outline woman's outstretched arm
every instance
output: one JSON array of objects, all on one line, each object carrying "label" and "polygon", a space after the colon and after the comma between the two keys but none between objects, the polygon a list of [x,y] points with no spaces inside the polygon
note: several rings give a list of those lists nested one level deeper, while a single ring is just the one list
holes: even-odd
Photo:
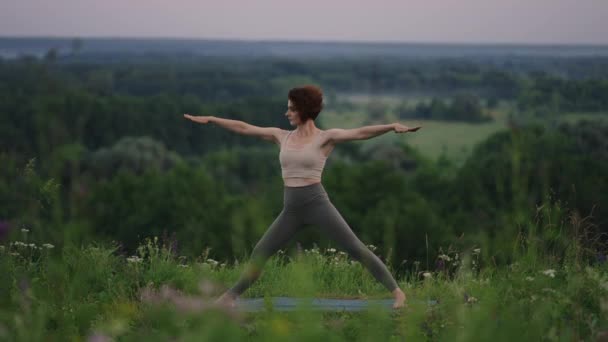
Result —
[{"label": "woman's outstretched arm", "polygon": [[240,120],[225,119],[213,116],[193,116],[188,114],[184,114],[184,117],[193,121],[204,124],[212,123],[229,130],[240,134],[254,136],[277,143],[279,143],[282,132],[281,128],[271,127],[261,127],[255,126]]},{"label": "woman's outstretched arm", "polygon": [[376,125],[365,126],[352,129],[331,129],[327,130],[328,135],[328,139],[336,143],[354,140],[366,140],[386,133],[390,131],[394,131],[397,133],[414,132],[421,128],[421,126],[409,127],[399,123],[392,123],[394,124]]}]

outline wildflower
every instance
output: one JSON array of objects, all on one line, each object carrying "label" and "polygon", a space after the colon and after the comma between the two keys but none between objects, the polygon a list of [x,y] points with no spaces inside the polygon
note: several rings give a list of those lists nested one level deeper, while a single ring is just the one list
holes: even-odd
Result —
[{"label": "wildflower", "polygon": [[140,263],[143,259],[138,256],[132,256],[127,258],[127,261],[131,263]]},{"label": "wildflower", "polygon": [[467,303],[474,303],[478,301],[477,298],[473,297],[474,296],[469,296],[467,299]]},{"label": "wildflower", "polygon": [[49,243],[44,243],[42,246],[45,248],[50,249],[54,248],[54,245],[53,245]]},{"label": "wildflower", "polygon": [[528,276],[524,279],[528,281],[533,281],[534,279],[534,277]]},{"label": "wildflower", "polygon": [[336,249],[334,248],[330,248],[326,250],[331,253],[337,252],[336,251]]},{"label": "wildflower", "polygon": [[423,275],[425,278],[431,278],[432,276],[433,275],[429,272],[424,272]]},{"label": "wildflower", "polygon": [[447,261],[451,261],[451,259],[448,255],[442,254],[437,257],[440,259],[442,259]]},{"label": "wildflower", "polygon": [[210,264],[214,266],[216,266],[219,262],[213,259],[209,258],[208,257],[207,262]]},{"label": "wildflower", "polygon": [[178,264],[178,267],[187,268],[190,266],[187,264]]},{"label": "wildflower", "polygon": [[445,268],[445,264],[444,260],[440,259],[438,261],[437,259],[436,265],[436,269],[439,270],[443,270]]},{"label": "wildflower", "polygon": [[98,332],[97,332],[93,334],[89,336],[88,335],[87,342],[107,342],[112,341],[112,338],[108,336]]},{"label": "wildflower", "polygon": [[8,234],[11,228],[10,224],[6,221],[0,221],[0,240],[3,240]]},{"label": "wildflower", "polygon": [[11,252],[10,255],[14,256],[18,256],[21,255],[17,252]]},{"label": "wildflower", "polygon": [[473,253],[476,254],[480,253],[481,248],[480,250],[480,248],[475,248],[477,249],[473,249]]},{"label": "wildflower", "polygon": [[368,245],[368,247],[373,251],[374,251],[378,248],[372,244]]},{"label": "wildflower", "polygon": [[555,273],[556,271],[552,269],[547,269],[549,270],[542,271],[543,274],[548,276],[552,278],[556,277],[555,276]]},{"label": "wildflower", "polygon": [[34,243],[30,243],[28,246],[31,248],[36,248],[36,245]]},{"label": "wildflower", "polygon": [[28,233],[29,231],[29,229],[23,228],[20,230],[24,233]]}]

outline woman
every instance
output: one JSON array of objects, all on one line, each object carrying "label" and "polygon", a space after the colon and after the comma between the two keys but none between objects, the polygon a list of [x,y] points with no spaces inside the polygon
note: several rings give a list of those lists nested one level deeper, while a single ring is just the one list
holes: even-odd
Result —
[{"label": "woman", "polygon": [[234,307],[236,298],[240,295],[257,280],[267,259],[287,243],[304,225],[315,225],[348,252],[350,256],[363,264],[394,296],[393,308],[403,307],[406,297],[387,268],[378,257],[361,242],[331,202],[321,182],[321,174],[327,158],[337,143],[353,140],[368,139],[392,131],[399,133],[417,131],[420,127],[410,128],[399,123],[368,126],[352,129],[334,129],[322,130],[316,127],[314,122],[323,107],[321,88],[309,85],[302,87],[294,88],[289,91],[286,115],[291,125],[297,128],[291,131],[273,127],[258,127],[241,121],[220,118],[212,116],[194,116],[183,114],[186,118],[199,123],[212,123],[241,134],[255,136],[276,143],[280,148],[279,156],[284,184],[284,208],[253,249],[250,259],[236,284],[217,299],[215,303]]}]

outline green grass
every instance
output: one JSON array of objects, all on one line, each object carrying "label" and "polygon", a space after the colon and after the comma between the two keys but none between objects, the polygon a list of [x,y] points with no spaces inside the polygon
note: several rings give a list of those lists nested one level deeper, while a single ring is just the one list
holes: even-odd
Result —
[{"label": "green grass", "polygon": [[[270,341],[286,339],[304,341],[448,340],[452,341],[493,340],[592,340],[608,331],[608,268],[607,264],[585,264],[580,258],[581,247],[572,239],[560,262],[554,255],[540,251],[531,244],[516,254],[513,262],[504,266],[493,266],[491,252],[482,247],[441,255],[449,266],[444,270],[412,269],[397,280],[411,301],[408,307],[398,312],[371,310],[358,312],[317,312],[303,306],[292,312],[265,311],[254,313],[237,313],[209,305],[215,297],[234,284],[245,266],[243,262],[233,265],[211,259],[206,253],[193,259],[174,255],[156,239],[149,239],[138,248],[137,258],[118,255],[114,247],[93,245],[47,248],[41,242],[7,243],[0,249],[0,270],[4,276],[0,280],[0,339],[20,341],[46,340],[51,341],[80,340],[95,336],[124,340],[241,340]],[[313,249],[298,254],[281,251],[268,261],[260,278],[244,293],[243,297],[387,298],[391,296],[361,265],[339,251]],[[533,241],[539,237],[527,236],[522,241]],[[426,305],[428,299],[438,301],[437,305]]]},{"label": "green grass", "polygon": [[463,162],[469,155],[474,145],[482,141],[492,134],[501,130],[507,129],[505,116],[508,108],[503,106],[491,112],[496,121],[484,123],[471,123],[431,120],[400,120],[394,114],[389,113],[381,120],[371,121],[363,110],[346,113],[338,113],[325,110],[319,118],[325,128],[353,128],[367,125],[384,124],[395,122],[400,122],[409,126],[422,126],[422,129],[415,133],[399,134],[392,132],[376,137],[368,141],[356,143],[364,144],[361,147],[364,151],[375,148],[377,144],[393,144],[400,141],[406,142],[418,150],[429,159],[435,160],[443,154],[457,164]]}]

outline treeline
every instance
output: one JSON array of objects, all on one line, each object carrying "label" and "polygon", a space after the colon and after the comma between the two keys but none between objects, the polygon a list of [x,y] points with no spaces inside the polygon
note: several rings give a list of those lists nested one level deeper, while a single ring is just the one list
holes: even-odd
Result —
[{"label": "treeline", "polygon": [[[415,105],[410,105],[406,102],[401,103],[394,111],[400,119],[410,119],[414,118],[419,119],[452,121],[479,122],[493,121],[492,117],[486,114],[482,105],[481,100],[477,95],[468,93],[460,93],[447,100],[443,100],[434,96],[429,102],[420,102]],[[491,103],[495,106],[495,102]]]},{"label": "treeline", "polygon": [[538,116],[548,116],[563,112],[605,112],[608,107],[608,79],[572,80],[567,80],[551,75],[541,74],[525,85],[517,99],[517,105],[519,110],[533,112]]},{"label": "treeline", "polygon": [[[439,93],[442,89],[468,94],[454,96],[451,101],[435,98],[429,103],[422,103],[413,108],[403,105],[397,110],[400,116],[477,122],[487,120],[480,103],[483,98],[489,107],[495,105],[498,99],[518,99],[519,108],[539,112],[548,105],[552,113],[568,110],[606,110],[606,80],[567,80],[535,74],[526,77],[495,70],[486,70],[464,63],[446,62],[441,69],[434,65],[428,69],[417,69],[408,64],[374,63],[367,65],[354,61],[339,66],[334,73],[323,71],[336,62],[306,62],[277,59],[238,64],[238,69],[227,61],[196,65],[186,64],[55,64],[44,60],[27,59],[0,62],[0,145],[3,149],[26,155],[48,156],[65,144],[80,144],[90,150],[107,147],[123,136],[149,136],[164,143],[179,154],[205,153],[221,146],[235,146],[246,143],[260,144],[221,130],[206,130],[194,125],[185,125],[181,116],[184,112],[222,116],[246,121],[257,125],[289,128],[282,115],[286,106],[286,94],[290,87],[309,82],[320,84],[326,90],[328,111],[342,105],[334,101],[336,92],[354,91],[363,92],[388,92],[399,88],[407,92],[429,90]],[[374,116],[375,108],[370,108],[370,117]],[[481,92],[462,89],[485,89]]]}]

